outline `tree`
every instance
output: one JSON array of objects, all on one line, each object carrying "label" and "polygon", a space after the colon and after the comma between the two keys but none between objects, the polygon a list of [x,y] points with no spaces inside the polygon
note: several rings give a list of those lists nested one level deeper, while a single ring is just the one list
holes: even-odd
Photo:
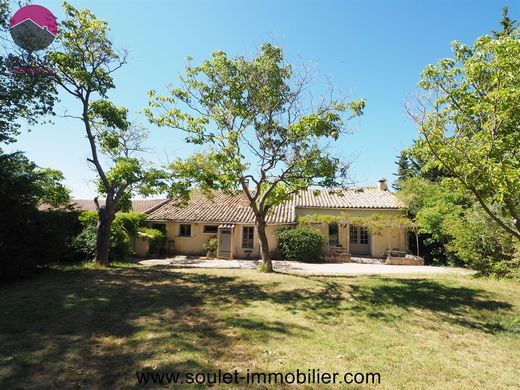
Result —
[{"label": "tree", "polygon": [[509,29],[507,22],[504,26],[504,32],[493,36],[482,36],[470,47],[457,42],[452,43],[454,58],[447,58],[425,68],[419,86],[424,92],[419,96],[417,107],[408,111],[416,122],[423,137],[418,144],[426,161],[425,170],[432,168],[442,169],[471,193],[482,208],[499,227],[519,241],[520,237],[520,152],[520,30],[516,27]]},{"label": "tree", "polygon": [[514,31],[515,27],[517,23],[516,20],[513,20],[509,18],[508,13],[508,8],[507,6],[503,8],[502,13],[502,18],[500,22],[500,24],[502,27],[502,31],[499,32],[493,31],[493,35],[496,37],[499,37],[503,35],[512,35]]},{"label": "tree", "polygon": [[[197,66],[188,65],[180,87],[169,87],[169,96],[157,95],[154,91],[150,91],[151,103],[146,112],[151,121],[160,126],[167,126],[187,132],[187,142],[209,146],[209,151],[187,160],[184,164],[185,170],[195,177],[203,186],[233,191],[241,188],[254,213],[262,260],[266,270],[272,272],[272,266],[266,232],[267,217],[274,206],[289,199],[298,192],[311,186],[333,187],[345,181],[348,165],[327,150],[327,143],[338,139],[349,119],[362,114],[364,100],[347,102],[334,98],[324,99],[314,107],[303,99],[308,80],[307,74],[300,75],[289,65],[285,63],[281,49],[267,43],[262,46],[259,54],[251,60],[241,56],[231,58],[223,51],[214,52],[212,58]],[[177,163],[174,167],[178,176],[181,163]]]},{"label": "tree", "polygon": [[[109,29],[106,21],[98,19],[89,9],[79,10],[64,2],[65,19],[60,25],[60,33],[57,38],[58,48],[48,54],[49,61],[57,70],[53,77],[56,84],[80,102],[80,114],[72,117],[81,120],[89,143],[91,155],[87,160],[94,168],[98,176],[98,191],[106,197],[105,205],[101,206],[98,201],[98,197],[94,198],[97,208],[98,218],[97,227],[95,261],[104,264],[108,264],[111,232],[111,226],[117,212],[129,208],[132,191],[139,191],[146,194],[151,190],[148,185],[158,172],[148,167],[135,153],[141,151],[140,144],[145,135],[142,129],[131,124],[127,118],[127,110],[122,107],[117,107],[107,99],[107,92],[115,87],[112,76],[114,72],[126,63],[126,53],[116,51],[107,36]],[[100,155],[105,155],[109,161],[109,167],[103,167]]]},{"label": "tree", "polygon": [[401,188],[397,195],[407,206],[408,211],[418,228],[426,248],[426,257],[435,264],[446,264],[454,266],[464,265],[476,270],[485,275],[508,276],[515,276],[519,271],[519,241],[515,249],[515,238],[499,227],[496,223],[458,182],[453,178],[446,178],[438,182],[433,182],[421,177],[413,177],[400,182]]},{"label": "tree", "polygon": [[48,234],[49,228],[42,222],[49,222],[49,220],[42,217],[36,208],[43,203],[58,207],[69,202],[69,191],[62,183],[63,177],[61,172],[39,167],[20,152],[0,155],[0,279],[8,279],[23,275],[37,266],[56,259],[47,258],[49,241],[53,242],[54,238]]},{"label": "tree", "polygon": [[392,185],[395,190],[400,190],[400,182],[413,177],[420,175],[420,166],[412,157],[409,149],[405,149],[401,151],[401,152],[396,163],[398,169],[397,173],[394,174],[397,178],[396,182]]}]

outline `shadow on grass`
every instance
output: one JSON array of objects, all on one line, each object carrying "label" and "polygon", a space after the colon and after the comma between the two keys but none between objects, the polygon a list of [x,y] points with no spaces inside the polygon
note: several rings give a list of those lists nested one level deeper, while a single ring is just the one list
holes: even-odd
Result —
[{"label": "shadow on grass", "polygon": [[271,300],[286,307],[291,312],[304,312],[306,316],[316,318],[323,323],[329,321],[333,322],[342,315],[361,315],[369,318],[388,322],[398,320],[406,312],[421,310],[432,314],[442,321],[489,333],[511,331],[510,327],[504,327],[499,319],[511,322],[512,314],[512,305],[507,302],[494,299],[493,295],[485,290],[455,285],[449,282],[422,278],[409,279],[403,278],[387,278],[373,277],[360,283],[353,277],[333,279],[300,275],[292,276],[316,281],[321,285],[317,291],[302,289],[281,291],[271,296]]},{"label": "shadow on grass", "polygon": [[[234,277],[179,272],[145,267],[137,268],[62,270],[58,269],[50,271],[39,278],[0,289],[0,388],[84,387],[101,388],[138,387],[135,377],[136,370],[191,372],[225,370],[233,367],[215,367],[213,362],[233,362],[237,357],[233,347],[238,343],[247,344],[248,334],[259,342],[278,335],[304,334],[308,329],[298,326],[287,327],[283,322],[232,317],[232,312],[223,317],[218,311],[222,306],[245,305],[252,301],[267,300],[270,294],[257,285],[247,283]],[[239,359],[248,361],[256,351],[253,347],[240,351]]]},{"label": "shadow on grass", "polygon": [[[132,268],[88,269],[55,269],[33,280],[0,288],[0,388],[45,388],[49,387],[126,388],[139,387],[135,378],[135,371],[197,372],[202,371],[233,370],[238,362],[257,361],[258,348],[269,338],[282,339],[287,336],[304,340],[313,330],[305,327],[274,320],[267,315],[263,318],[241,317],[236,310],[252,303],[264,302],[277,305],[278,314],[290,311],[314,318],[317,326],[345,315],[364,316],[378,320],[390,321],[398,317],[399,311],[426,310],[436,315],[440,320],[487,332],[501,331],[490,319],[494,313],[504,313],[512,308],[508,303],[495,300],[486,291],[450,285],[446,282],[424,279],[392,279],[380,278],[343,280],[324,278],[309,278],[308,288],[295,288],[275,280],[263,285],[259,282],[245,280],[240,277],[216,275],[200,272],[179,272],[169,269],[138,267]],[[290,276],[283,283],[290,283]]]},{"label": "shadow on grass", "polygon": [[452,286],[434,280],[422,279],[382,279],[378,278],[367,284],[352,284],[352,293],[357,303],[352,307],[353,311],[364,313],[369,317],[389,320],[400,317],[391,311],[392,308],[399,308],[407,311],[420,309],[432,313],[444,321],[489,333],[494,333],[506,330],[495,320],[497,315],[508,315],[513,306],[507,302],[495,300],[491,294],[484,290],[458,286]]}]

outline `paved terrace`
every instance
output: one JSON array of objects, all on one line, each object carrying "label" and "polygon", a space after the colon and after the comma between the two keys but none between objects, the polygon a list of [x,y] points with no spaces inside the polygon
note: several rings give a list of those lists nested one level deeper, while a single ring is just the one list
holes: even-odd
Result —
[{"label": "paved terrace", "polygon": [[[290,261],[273,261],[274,268],[279,271],[315,275],[378,275],[401,274],[471,274],[475,271],[459,268],[427,266],[418,266],[375,264],[360,263],[367,260],[353,258],[354,263],[305,263]],[[183,256],[176,256],[178,257],[163,259],[152,259],[139,261],[140,264],[148,266],[154,266],[158,265],[179,268],[202,268],[225,269],[255,269],[258,264],[258,260],[239,260],[235,259],[231,260],[198,258]]]}]

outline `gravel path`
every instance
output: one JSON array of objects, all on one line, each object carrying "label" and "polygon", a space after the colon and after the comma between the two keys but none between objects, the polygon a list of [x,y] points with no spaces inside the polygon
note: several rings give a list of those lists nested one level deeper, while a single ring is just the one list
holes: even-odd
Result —
[{"label": "gravel path", "polygon": [[[425,266],[387,265],[381,264],[339,263],[304,263],[289,261],[275,261],[273,263],[274,268],[279,271],[318,275],[377,275],[400,274],[470,274],[474,272],[466,269],[445,267]],[[158,265],[180,268],[204,268],[227,269],[256,269],[258,262],[257,260],[231,260],[194,258],[183,256],[179,256],[172,258],[143,260],[138,262],[143,265],[152,266]]]}]

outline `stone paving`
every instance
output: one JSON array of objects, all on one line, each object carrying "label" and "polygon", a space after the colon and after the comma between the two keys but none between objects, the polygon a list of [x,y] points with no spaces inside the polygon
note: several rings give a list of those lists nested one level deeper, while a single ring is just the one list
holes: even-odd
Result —
[{"label": "stone paving", "polygon": [[[278,271],[314,275],[377,275],[400,274],[470,274],[474,272],[467,269],[445,267],[425,266],[391,265],[381,264],[373,264],[361,263],[367,259],[359,259],[353,258],[353,263],[305,263],[290,261],[283,261],[273,260],[273,268]],[[255,269],[258,264],[258,260],[242,260],[234,259],[230,260],[218,259],[209,259],[185,256],[175,256],[177,257],[162,259],[151,259],[139,261],[140,264],[148,266],[170,266],[176,268],[198,268],[231,269]]]}]

